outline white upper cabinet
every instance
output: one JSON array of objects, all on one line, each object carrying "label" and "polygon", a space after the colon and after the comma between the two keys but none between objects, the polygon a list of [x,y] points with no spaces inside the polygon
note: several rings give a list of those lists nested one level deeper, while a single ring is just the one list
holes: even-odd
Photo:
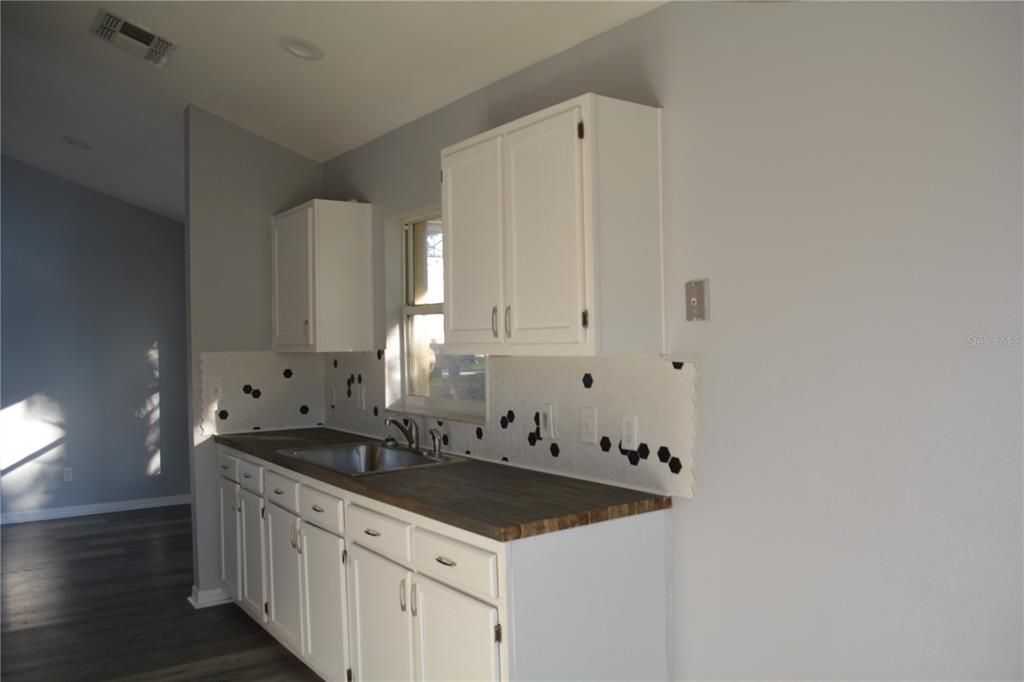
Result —
[{"label": "white upper cabinet", "polygon": [[273,350],[280,352],[329,352],[373,350],[372,220],[370,204],[316,199],[274,216],[272,220],[272,294]]},{"label": "white upper cabinet", "polygon": [[442,160],[442,205],[445,254],[445,342],[458,344],[467,343],[485,347],[501,347],[503,340],[499,326],[499,317],[503,311],[502,282],[498,274],[502,268],[502,201],[501,136],[493,136],[445,156]]},{"label": "white upper cabinet", "polygon": [[446,255],[446,344],[453,352],[519,355],[631,355],[664,353],[664,295],[662,251],[660,109],[588,94],[531,115],[441,151]]}]

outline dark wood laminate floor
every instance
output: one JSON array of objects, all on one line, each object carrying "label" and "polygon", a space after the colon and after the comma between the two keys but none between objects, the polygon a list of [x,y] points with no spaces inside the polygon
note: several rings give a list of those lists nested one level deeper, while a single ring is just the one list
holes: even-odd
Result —
[{"label": "dark wood laminate floor", "polygon": [[192,583],[190,507],[179,506],[5,526],[0,530],[2,601],[0,645],[0,674],[5,682],[25,680],[313,680],[319,679],[234,604],[195,610],[186,602]]}]

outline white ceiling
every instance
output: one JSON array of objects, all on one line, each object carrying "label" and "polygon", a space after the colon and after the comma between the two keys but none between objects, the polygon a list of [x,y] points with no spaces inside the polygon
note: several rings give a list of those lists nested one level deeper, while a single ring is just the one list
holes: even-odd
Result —
[{"label": "white ceiling", "polygon": [[[191,103],[319,162],[327,160],[521,69],[652,9],[658,2],[107,2],[103,7],[178,44],[178,51],[161,71],[97,39],[88,31],[100,5],[94,2],[3,2],[0,6],[2,38],[2,151],[6,155],[180,221],[184,212],[183,110]],[[282,35],[300,36],[321,47],[326,55],[320,62],[303,61],[285,52],[277,43]],[[93,151],[78,151],[61,141],[63,134],[85,139]]]}]

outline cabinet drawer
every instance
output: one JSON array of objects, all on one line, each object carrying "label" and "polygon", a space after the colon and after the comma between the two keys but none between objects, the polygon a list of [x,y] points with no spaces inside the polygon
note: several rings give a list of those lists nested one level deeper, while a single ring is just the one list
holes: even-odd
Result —
[{"label": "cabinet drawer", "polygon": [[410,524],[352,504],[348,511],[348,519],[349,539],[366,547],[406,561],[410,560]]},{"label": "cabinet drawer", "polygon": [[473,591],[494,598],[498,597],[497,564],[497,556],[493,553],[434,533],[417,527],[413,534],[414,554],[414,563],[418,569],[451,585]]},{"label": "cabinet drawer", "polygon": [[222,450],[218,450],[217,457],[218,471],[221,476],[237,482],[239,479],[238,465],[239,461],[236,457],[229,455]]},{"label": "cabinet drawer", "polygon": [[243,487],[256,493],[262,493],[264,488],[263,472],[263,468],[256,464],[243,460],[238,460],[238,469],[239,475],[238,480]]},{"label": "cabinet drawer", "polygon": [[300,489],[300,513],[303,519],[309,522],[340,535],[344,529],[343,504],[342,500],[326,493],[304,485]]},{"label": "cabinet drawer", "polygon": [[278,505],[296,513],[299,513],[298,498],[299,483],[271,471],[267,471],[265,477],[266,495],[266,499],[273,502]]}]

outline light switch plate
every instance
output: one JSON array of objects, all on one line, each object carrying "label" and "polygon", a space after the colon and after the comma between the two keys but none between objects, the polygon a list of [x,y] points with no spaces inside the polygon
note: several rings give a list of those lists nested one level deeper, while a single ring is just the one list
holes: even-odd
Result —
[{"label": "light switch plate", "polygon": [[709,319],[709,308],[708,304],[709,284],[709,279],[689,280],[685,285],[686,307],[686,317],[687,321],[703,321]]},{"label": "light switch plate", "polygon": [[622,448],[626,450],[636,450],[639,446],[638,421],[638,416],[623,416],[621,438],[622,444]]},{"label": "light switch plate", "polygon": [[554,406],[551,404],[543,404],[539,411],[540,424],[539,425],[541,438],[551,439],[555,439]]},{"label": "light switch plate", "polygon": [[592,407],[583,407],[581,410],[581,434],[580,439],[582,443],[589,444],[597,444],[597,409]]}]

